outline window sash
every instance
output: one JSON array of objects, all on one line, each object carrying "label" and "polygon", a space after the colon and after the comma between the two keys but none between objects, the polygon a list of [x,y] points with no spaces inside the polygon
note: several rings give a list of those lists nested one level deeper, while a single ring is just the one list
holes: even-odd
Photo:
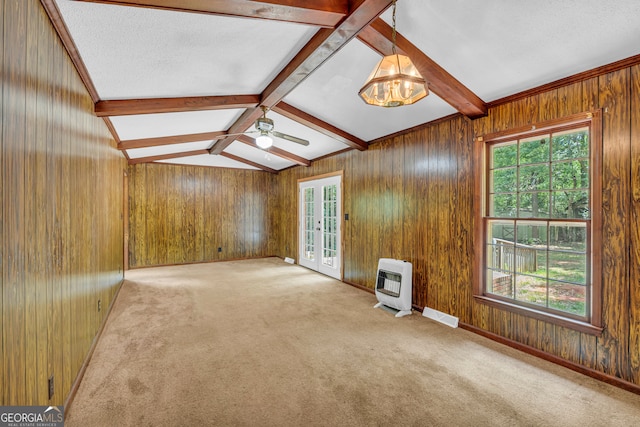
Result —
[{"label": "window sash", "polygon": [[[603,331],[602,324],[601,266],[602,252],[599,246],[592,243],[601,241],[602,229],[601,215],[602,187],[600,171],[602,166],[602,110],[596,110],[536,124],[476,137],[476,163],[482,166],[477,169],[478,177],[475,184],[476,192],[475,202],[477,206],[475,227],[476,233],[475,251],[478,256],[474,257],[474,297],[477,302],[508,311],[523,314],[534,318],[599,336]],[[586,254],[585,267],[590,281],[588,301],[589,306],[585,316],[573,316],[567,312],[541,309],[536,306],[530,307],[511,299],[501,299],[486,291],[486,223],[491,220],[524,221],[549,221],[578,222],[583,223],[587,231]],[[497,144],[505,144],[524,139],[531,140],[538,136],[572,131],[581,127],[587,127],[589,134],[589,164],[588,170],[589,212],[590,218],[522,218],[489,215],[489,174],[491,162],[489,154],[489,146]],[[551,164],[563,161],[553,160]]]},{"label": "window sash", "polygon": [[[591,250],[591,220],[586,220],[511,218],[500,218],[486,217],[483,222],[485,255],[484,268],[484,293],[494,299],[507,302],[585,322],[590,322],[592,309]],[[550,255],[563,253],[567,255],[584,256],[584,283],[578,281],[561,278],[552,273],[554,264],[550,262]],[[563,250],[553,249],[552,240],[550,236],[554,227],[573,226],[582,225],[585,232],[584,249]],[[554,308],[553,304],[560,304],[561,299],[554,299],[550,292],[553,283],[584,290],[584,316],[571,311]],[[529,278],[543,282],[546,292],[543,304],[530,302],[518,297],[518,293],[527,288],[517,281],[523,278]],[[546,231],[543,243],[533,246],[520,242],[518,227],[523,226],[544,226]],[[512,226],[513,230],[513,240],[496,238],[490,229],[492,225]],[[528,260],[533,259],[532,263],[538,263],[539,253],[544,253],[545,266],[543,276],[537,267],[535,272],[527,271],[523,266]],[[508,289],[510,296],[504,295],[504,288],[496,290],[495,286],[509,282]],[[503,265],[495,265],[496,257],[502,261]],[[498,258],[491,249],[502,254]]]}]

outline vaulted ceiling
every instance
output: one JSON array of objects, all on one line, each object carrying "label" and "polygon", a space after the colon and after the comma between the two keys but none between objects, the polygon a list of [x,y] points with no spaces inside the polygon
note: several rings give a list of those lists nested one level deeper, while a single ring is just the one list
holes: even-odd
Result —
[{"label": "vaulted ceiling", "polygon": [[[398,0],[396,50],[410,56],[429,84],[430,96],[411,106],[384,108],[365,105],[357,93],[382,55],[390,53],[392,45],[391,0],[84,0],[41,0],[94,100],[96,115],[103,117],[129,163],[152,162],[266,170],[274,173],[295,165],[309,165],[313,160],[347,150],[366,150],[370,142],[458,112],[472,119],[486,114],[489,103],[514,94],[640,54],[640,3],[636,0],[540,0],[535,2],[502,0]],[[267,151],[257,147],[251,133],[256,119],[262,116],[261,105],[270,108],[266,115],[275,122],[275,130],[309,140],[308,147],[278,137]]]}]

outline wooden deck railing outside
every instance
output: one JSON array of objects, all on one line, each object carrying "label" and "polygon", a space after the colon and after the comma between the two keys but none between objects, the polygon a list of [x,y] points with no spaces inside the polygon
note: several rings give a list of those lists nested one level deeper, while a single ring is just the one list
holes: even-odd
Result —
[{"label": "wooden deck railing outside", "polygon": [[494,245],[493,252],[493,266],[500,269],[512,272],[533,272],[537,270],[536,250],[532,247],[520,244],[516,246],[514,242],[506,240],[494,238],[493,241]]}]

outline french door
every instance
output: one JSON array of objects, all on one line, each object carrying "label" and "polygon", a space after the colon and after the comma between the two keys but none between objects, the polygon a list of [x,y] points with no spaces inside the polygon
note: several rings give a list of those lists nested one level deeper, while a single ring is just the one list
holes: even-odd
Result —
[{"label": "french door", "polygon": [[319,179],[299,182],[299,264],[334,278],[341,279],[341,175],[338,175]]}]

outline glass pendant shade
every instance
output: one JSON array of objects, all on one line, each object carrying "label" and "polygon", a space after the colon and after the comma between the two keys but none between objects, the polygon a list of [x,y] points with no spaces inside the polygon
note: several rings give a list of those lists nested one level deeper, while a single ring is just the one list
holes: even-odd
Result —
[{"label": "glass pendant shade", "polygon": [[273,142],[272,138],[269,136],[265,134],[261,134],[261,135],[257,137],[255,141],[257,146],[263,149],[266,149],[272,146]]},{"label": "glass pendant shade", "polygon": [[428,95],[428,88],[426,82],[420,74],[410,59],[406,55],[393,54],[384,57],[371,74],[364,86],[360,89],[359,94],[362,99],[368,104],[386,107],[394,107],[413,104]]}]

